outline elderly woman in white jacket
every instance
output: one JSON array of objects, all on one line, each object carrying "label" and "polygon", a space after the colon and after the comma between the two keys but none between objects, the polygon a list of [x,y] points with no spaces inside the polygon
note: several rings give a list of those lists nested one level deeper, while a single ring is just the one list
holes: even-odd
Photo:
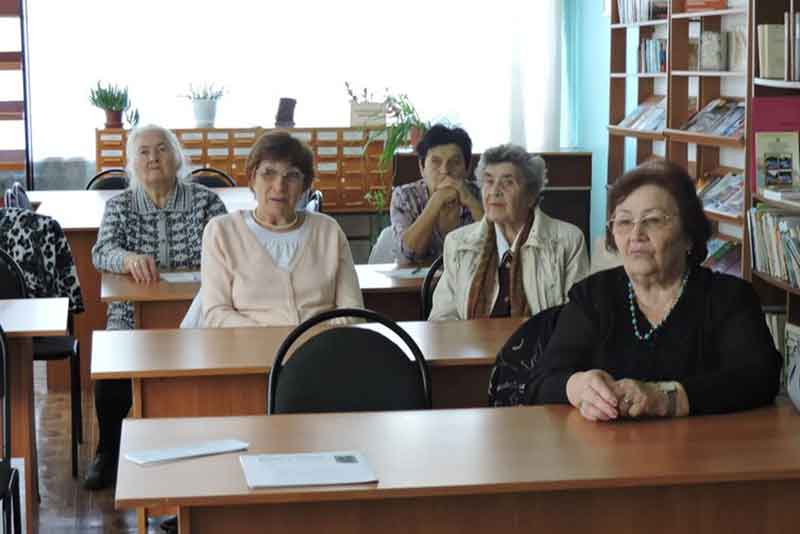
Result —
[{"label": "elderly woman in white jacket", "polygon": [[566,302],[568,289],[590,272],[583,233],[574,225],[550,217],[538,208],[539,197],[546,183],[546,167],[541,157],[529,154],[520,146],[506,144],[484,151],[476,169],[485,215],[480,221],[451,232],[447,237],[444,246],[444,272],[434,292],[430,320],[448,320],[487,317],[531,316],[544,309]]}]

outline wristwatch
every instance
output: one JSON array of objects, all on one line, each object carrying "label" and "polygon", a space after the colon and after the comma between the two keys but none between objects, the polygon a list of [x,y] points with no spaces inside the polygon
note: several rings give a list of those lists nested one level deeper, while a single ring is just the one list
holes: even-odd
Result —
[{"label": "wristwatch", "polygon": [[677,384],[674,382],[658,382],[659,389],[667,394],[667,411],[665,416],[670,417],[675,417],[677,410]]}]

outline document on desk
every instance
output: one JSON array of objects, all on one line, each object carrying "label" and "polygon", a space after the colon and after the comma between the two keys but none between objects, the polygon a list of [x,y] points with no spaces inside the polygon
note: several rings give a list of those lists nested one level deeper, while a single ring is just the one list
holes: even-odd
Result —
[{"label": "document on desk", "polygon": [[160,273],[161,279],[167,282],[172,283],[197,283],[201,282],[201,274],[198,270],[198,272],[180,272]]},{"label": "document on desk", "polygon": [[429,267],[410,267],[408,268],[399,268],[377,271],[386,276],[399,279],[407,279],[424,278],[430,269]]},{"label": "document on desk", "polygon": [[333,452],[286,454],[241,455],[240,460],[248,486],[252,489],[298,486],[352,484],[376,482],[377,478],[363,455],[356,451],[337,451]]},{"label": "document on desk", "polygon": [[141,450],[129,452],[125,454],[125,458],[140,465],[144,465],[175,460],[207,456],[232,452],[247,450],[249,443],[234,439],[224,439],[192,444],[186,446],[169,448]]}]

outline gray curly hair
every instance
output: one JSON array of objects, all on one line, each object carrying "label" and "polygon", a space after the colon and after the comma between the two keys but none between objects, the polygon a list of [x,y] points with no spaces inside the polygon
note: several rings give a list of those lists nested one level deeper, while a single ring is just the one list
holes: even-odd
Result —
[{"label": "gray curly hair", "polygon": [[485,174],[486,167],[489,165],[509,162],[515,166],[522,178],[522,185],[528,193],[538,197],[547,183],[547,170],[544,160],[539,156],[528,153],[526,149],[518,145],[510,144],[505,144],[490,148],[483,152],[476,168],[475,174],[479,184],[482,184]]},{"label": "gray curly hair", "polygon": [[139,138],[146,133],[157,132],[161,134],[175,159],[177,179],[182,180],[187,178],[191,172],[190,163],[183,150],[176,136],[172,131],[160,126],[153,124],[146,125],[134,128],[128,134],[126,146],[126,171],[129,177],[131,189],[140,185],[141,183],[136,175],[134,167],[135,154]]}]

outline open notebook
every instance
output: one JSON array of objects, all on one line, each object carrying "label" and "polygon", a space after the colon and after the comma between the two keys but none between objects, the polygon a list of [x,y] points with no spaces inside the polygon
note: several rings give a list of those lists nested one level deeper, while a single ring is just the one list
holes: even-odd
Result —
[{"label": "open notebook", "polygon": [[377,478],[363,455],[355,451],[337,451],[333,452],[286,454],[273,454],[241,455],[240,460],[248,486],[252,489],[261,488],[318,485],[352,484],[376,482]]}]

